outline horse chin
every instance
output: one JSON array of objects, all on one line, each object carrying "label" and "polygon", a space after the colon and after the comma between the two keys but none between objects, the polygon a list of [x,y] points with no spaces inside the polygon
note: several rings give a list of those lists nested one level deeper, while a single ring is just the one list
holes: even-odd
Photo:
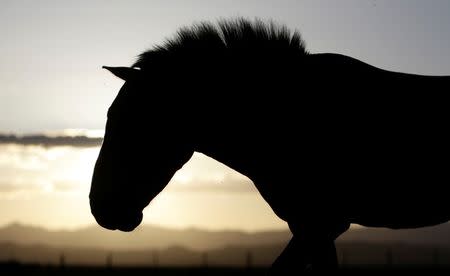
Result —
[{"label": "horse chin", "polygon": [[136,212],[138,213],[132,215],[128,214],[125,216],[111,216],[105,217],[93,216],[95,217],[98,224],[104,228],[110,230],[119,230],[125,232],[130,232],[134,230],[142,221],[143,217],[142,212]]},{"label": "horse chin", "polygon": [[142,212],[139,212],[138,215],[132,218],[128,218],[127,222],[126,223],[122,223],[117,226],[117,229],[124,232],[130,232],[134,230],[137,226],[139,226],[142,221],[143,217],[143,216]]}]

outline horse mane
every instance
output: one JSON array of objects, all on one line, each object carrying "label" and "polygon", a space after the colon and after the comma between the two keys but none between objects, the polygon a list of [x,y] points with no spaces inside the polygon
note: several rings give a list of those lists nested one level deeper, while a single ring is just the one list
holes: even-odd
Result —
[{"label": "horse mane", "polygon": [[171,58],[174,60],[187,59],[203,59],[207,56],[214,57],[225,55],[229,53],[238,54],[239,56],[257,54],[273,57],[280,53],[288,53],[303,56],[308,54],[303,40],[300,34],[297,30],[291,31],[284,25],[277,24],[272,21],[267,22],[257,19],[251,21],[244,18],[238,18],[236,19],[219,21],[215,24],[208,22],[201,22],[189,27],[183,27],[179,29],[174,37],[166,40],[164,43],[155,46],[139,55],[137,61],[131,66],[143,69],[152,66],[159,60],[166,62]]}]

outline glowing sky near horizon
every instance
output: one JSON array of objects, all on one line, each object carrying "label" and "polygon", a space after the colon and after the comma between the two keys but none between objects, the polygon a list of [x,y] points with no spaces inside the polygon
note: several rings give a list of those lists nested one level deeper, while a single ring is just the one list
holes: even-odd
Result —
[{"label": "glowing sky near horizon", "polygon": [[[130,65],[139,53],[171,36],[181,26],[200,20],[213,20],[238,16],[272,19],[300,31],[310,52],[335,52],[347,54],[384,69],[423,74],[450,75],[450,1],[444,0],[427,1],[419,0],[303,0],[238,0],[182,0],[172,1],[160,0],[148,1],[80,0],[76,1],[60,0],[0,0],[0,133],[58,133],[63,129],[80,129],[91,130],[104,128],[107,109],[123,82],[101,69],[101,65],[124,66]],[[15,221],[55,228],[73,228],[94,222],[89,210],[87,195],[94,161],[99,148],[43,147],[0,145],[0,225]],[[205,156],[197,154],[184,170],[152,204],[145,212],[145,222],[175,227],[195,226],[212,229],[231,228],[253,230],[286,227],[272,212],[253,187],[250,180]]]},{"label": "glowing sky near horizon", "polygon": [[[0,226],[15,222],[43,226],[54,229],[71,229],[96,223],[90,213],[88,196],[94,164],[99,151],[99,147],[84,148],[64,146],[59,146],[46,148],[41,146],[26,146],[14,144],[0,144]],[[189,162],[175,174],[171,181],[160,195],[151,202],[144,212],[144,223],[160,225],[173,228],[195,227],[214,230],[225,229],[238,229],[251,231],[286,228],[285,224],[275,216],[268,205],[263,200],[250,180],[222,164],[200,153],[195,153]]]}]

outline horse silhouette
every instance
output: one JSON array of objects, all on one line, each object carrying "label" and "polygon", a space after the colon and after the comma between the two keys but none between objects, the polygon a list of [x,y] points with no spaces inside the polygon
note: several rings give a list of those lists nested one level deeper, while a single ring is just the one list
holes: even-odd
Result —
[{"label": "horse silhouette", "polygon": [[370,227],[411,228],[435,225],[448,221],[450,216],[446,188],[449,182],[448,165],[449,148],[447,91],[450,86],[450,76],[426,76],[387,71],[347,56],[330,53],[311,54],[307,51],[299,33],[290,31],[287,27],[259,20],[234,19],[221,21],[216,24],[205,22],[180,29],[175,37],[141,54],[132,67],[104,67],[125,82],[108,111],[104,141],[95,166],[90,194],[91,211],[99,224],[105,228],[131,231],[142,221],[142,211],[163,188],[195,151],[201,152],[248,176],[278,217],[287,222],[293,235],[292,239],[273,265],[273,271],[296,271],[328,269],[338,267],[334,240],[354,223]]}]

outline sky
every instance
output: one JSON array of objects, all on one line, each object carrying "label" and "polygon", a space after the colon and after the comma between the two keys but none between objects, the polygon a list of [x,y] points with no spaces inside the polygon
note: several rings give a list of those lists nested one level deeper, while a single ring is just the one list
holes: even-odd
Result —
[{"label": "sky", "polygon": [[[95,161],[99,151],[98,147],[81,147],[59,146],[46,148],[39,146],[25,146],[14,144],[0,144],[0,226],[15,222],[54,229],[75,229],[96,223],[90,212],[88,198],[91,177]],[[164,190],[144,211],[144,223],[181,229],[194,227],[212,230],[236,229],[250,231],[286,228],[285,224],[275,216],[268,205],[261,197],[250,180],[246,177],[202,154],[196,152],[191,160],[176,174]]]},{"label": "sky", "polygon": [[[101,65],[128,66],[134,62],[138,54],[172,36],[178,28],[195,22],[240,16],[273,20],[300,31],[310,53],[333,52],[349,55],[384,69],[430,75],[450,75],[450,15],[450,1],[442,0],[427,1],[419,0],[378,1],[374,0],[245,1],[190,0],[176,1],[159,0],[149,1],[126,1],[0,0],[0,133],[17,134],[42,133],[61,133],[66,129],[96,130],[100,134],[106,122],[106,112],[123,82],[101,69]],[[92,171],[98,148],[48,147],[0,144],[0,226],[15,221],[54,228],[71,228],[96,222],[90,215],[87,197]],[[145,212],[144,222],[176,227],[195,226],[214,229],[233,228],[256,230],[287,227],[273,213],[255,190],[250,179],[198,152]]]},{"label": "sky", "polygon": [[323,1],[319,0],[303,1],[245,1],[190,0],[174,1],[98,1],[0,0],[0,33],[2,38],[0,44],[0,132],[38,132],[45,129],[79,128],[98,129],[104,127],[106,110],[122,83],[100,68],[104,65],[131,65],[138,54],[169,37],[180,27],[197,21],[240,16],[275,20],[301,32],[309,50],[313,52],[336,52],[350,55],[386,69],[427,74],[450,74],[450,54],[449,16],[450,2],[446,0],[423,1],[419,0],[378,1],[364,0]]}]

